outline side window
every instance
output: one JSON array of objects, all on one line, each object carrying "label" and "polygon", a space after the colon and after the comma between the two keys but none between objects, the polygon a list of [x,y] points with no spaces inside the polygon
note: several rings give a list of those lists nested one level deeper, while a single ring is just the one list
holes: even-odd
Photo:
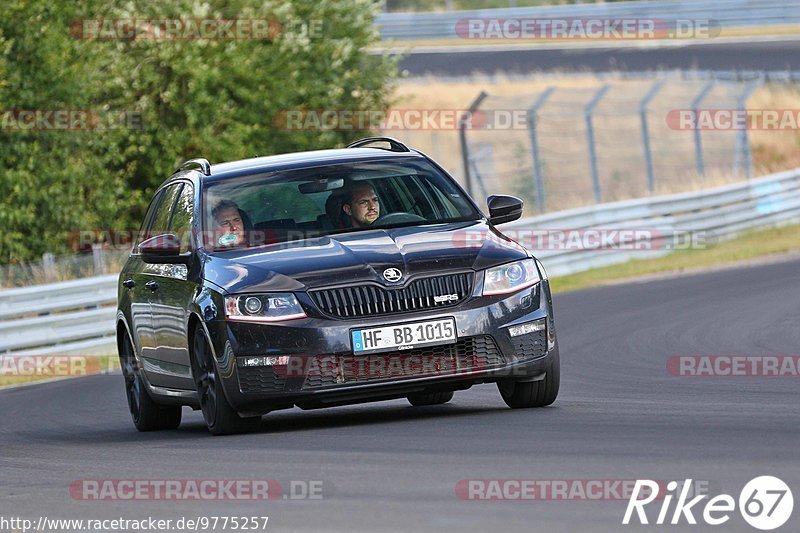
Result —
[{"label": "side window", "polygon": [[381,213],[384,214],[404,210],[404,206],[403,201],[398,194],[398,188],[397,183],[400,178],[394,177],[385,179],[375,180],[373,185],[376,187],[380,201],[380,205]]},{"label": "side window", "polygon": [[436,216],[442,218],[456,218],[460,216],[459,210],[454,206],[452,202],[438,186],[438,185],[426,177],[421,177],[420,184],[428,193],[431,202],[436,212]]},{"label": "side window", "polygon": [[408,211],[426,218],[442,218],[433,201],[425,185],[427,180],[423,176],[411,175],[404,180],[403,185],[407,188],[412,199],[411,209],[408,209]]},{"label": "side window", "polygon": [[168,232],[170,225],[169,226],[171,216],[175,202],[182,186],[181,184],[175,184],[165,189],[161,195],[161,199],[155,212],[147,234],[150,237]]},{"label": "side window", "polygon": [[191,232],[193,219],[194,193],[192,185],[188,184],[184,184],[176,203],[169,227],[169,231],[176,234],[181,241],[181,254],[191,250]]},{"label": "side window", "polygon": [[163,191],[161,191],[154,197],[149,206],[144,217],[134,244],[134,250],[147,236],[147,229],[149,228],[149,224],[158,205],[162,195]]}]

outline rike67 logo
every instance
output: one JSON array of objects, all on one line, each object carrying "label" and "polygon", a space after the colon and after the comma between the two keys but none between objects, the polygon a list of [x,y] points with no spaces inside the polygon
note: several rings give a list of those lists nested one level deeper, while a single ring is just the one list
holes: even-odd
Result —
[{"label": "rike67 logo", "polygon": [[[690,478],[681,484],[671,480],[667,485],[667,493],[660,501],[660,508],[654,524],[660,525],[669,524],[675,525],[683,523],[693,525],[697,524],[696,512],[707,525],[722,525],[729,521],[737,506],[737,502],[732,495],[724,494],[717,495],[700,505],[709,496],[705,493],[689,499],[692,482]],[[753,527],[760,530],[773,530],[785,524],[790,518],[793,508],[793,495],[787,484],[777,477],[769,476],[760,476],[749,481],[740,492],[738,499],[739,512],[744,520]],[[635,516],[640,524],[646,525],[651,523],[652,516],[648,517],[645,507],[657,500],[659,493],[657,481],[637,479],[621,524],[628,525]],[[671,503],[677,498],[673,509]]]}]

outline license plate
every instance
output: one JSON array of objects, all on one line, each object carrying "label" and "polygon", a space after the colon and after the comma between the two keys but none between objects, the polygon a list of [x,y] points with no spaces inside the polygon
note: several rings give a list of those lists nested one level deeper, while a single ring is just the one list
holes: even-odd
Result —
[{"label": "license plate", "polygon": [[354,353],[359,354],[382,351],[407,350],[426,346],[452,344],[457,342],[455,323],[455,318],[449,318],[428,321],[400,324],[351,331],[351,339]]}]

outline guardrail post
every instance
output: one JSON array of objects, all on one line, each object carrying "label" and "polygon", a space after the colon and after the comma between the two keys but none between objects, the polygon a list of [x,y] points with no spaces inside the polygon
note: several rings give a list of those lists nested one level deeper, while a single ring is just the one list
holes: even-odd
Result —
[{"label": "guardrail post", "polygon": [[599,180],[595,142],[592,117],[595,108],[610,88],[610,84],[606,84],[597,91],[590,102],[586,106],[584,110],[584,114],[587,131],[587,141],[589,152],[589,158],[594,199],[596,203],[602,202],[602,193]]},{"label": "guardrail post", "polygon": [[468,112],[463,115],[459,125],[459,133],[462,156],[462,161],[464,172],[465,187],[468,194],[472,197],[472,187],[470,175],[470,161],[469,150],[466,135],[466,123],[468,119],[471,119],[471,115],[477,110],[482,102],[488,95],[485,91],[481,91],[474,101],[469,105]]},{"label": "guardrail post", "polygon": [[529,133],[533,163],[537,208],[540,213],[544,212],[546,208],[546,200],[542,164],[539,152],[537,133],[537,125],[538,111],[557,88],[551,85],[543,92],[529,109],[527,116],[527,122]]},{"label": "guardrail post", "polygon": [[691,104],[694,121],[694,138],[696,162],[696,172],[701,178],[705,178],[705,169],[702,148],[702,141],[697,121],[698,115],[698,108],[702,101],[715,85],[716,81],[715,79],[711,79],[694,99]]},{"label": "guardrail post", "polygon": [[[748,136],[748,122],[746,119],[744,127],[737,132],[734,152],[733,171],[733,176],[738,176],[741,163],[742,155],[744,158],[744,165],[745,175],[748,180],[752,177],[752,154]],[[737,111],[746,114],[746,101],[755,90],[762,82],[761,78],[753,80],[744,88],[742,93],[737,98]]]},{"label": "guardrail post", "polygon": [[648,91],[642,100],[639,109],[644,153],[648,188],[649,192],[653,193],[655,189],[655,181],[652,156],[649,133],[647,113],[647,108],[649,104],[666,82],[666,80],[660,80],[653,85]]}]

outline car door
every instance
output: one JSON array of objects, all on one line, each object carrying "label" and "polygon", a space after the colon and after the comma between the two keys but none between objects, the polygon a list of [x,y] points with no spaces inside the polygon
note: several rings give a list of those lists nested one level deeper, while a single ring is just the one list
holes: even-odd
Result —
[{"label": "car door", "polygon": [[[154,269],[153,277],[158,286],[150,294],[150,302],[156,342],[154,358],[158,360],[162,374],[158,380],[163,386],[177,388],[190,389],[194,387],[189,363],[188,311],[195,292],[196,282],[187,278],[189,270],[186,264],[157,264]],[[185,181],[175,198],[166,232],[177,234],[181,241],[181,253],[191,252],[193,248],[192,230],[194,203],[194,190],[191,183]]]},{"label": "car door", "polygon": [[149,279],[149,274],[144,270],[148,267],[142,260],[137,250],[138,244],[146,239],[154,214],[163,196],[163,191],[159,191],[154,197],[149,206],[133,248],[130,259],[126,265],[124,275],[122,276],[124,290],[127,291],[130,304],[130,324],[133,341],[136,351],[139,355],[143,357],[143,347],[152,346],[155,342],[154,337],[155,333],[152,322],[152,316],[150,308],[150,290],[145,286]]},{"label": "car door", "polygon": [[[165,279],[172,275],[174,264],[144,263],[141,276],[147,297],[148,312],[148,320],[142,322],[147,324],[140,339],[141,345],[141,355],[145,372],[151,384],[158,386],[167,387],[175,386],[175,381],[183,377],[180,369],[171,363],[169,350],[160,349],[165,335],[165,329],[171,327],[173,323],[165,321],[163,315],[159,316],[159,309],[154,313],[154,305],[158,305]],[[183,186],[179,181],[163,189],[145,237],[148,238],[168,232],[173,209]]]}]

